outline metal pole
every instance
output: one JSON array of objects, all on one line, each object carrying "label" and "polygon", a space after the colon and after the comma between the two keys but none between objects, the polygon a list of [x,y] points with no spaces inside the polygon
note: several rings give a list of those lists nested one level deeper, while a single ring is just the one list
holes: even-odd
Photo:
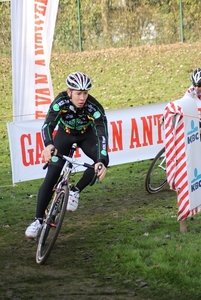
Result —
[{"label": "metal pole", "polygon": [[82,51],[82,46],[81,31],[81,25],[80,10],[80,0],[77,0],[78,17],[78,31],[79,45],[79,49],[81,53]]},{"label": "metal pole", "polygon": [[182,7],[182,0],[180,0],[180,24],[181,36],[181,40],[182,44],[184,41],[183,26],[183,22]]}]

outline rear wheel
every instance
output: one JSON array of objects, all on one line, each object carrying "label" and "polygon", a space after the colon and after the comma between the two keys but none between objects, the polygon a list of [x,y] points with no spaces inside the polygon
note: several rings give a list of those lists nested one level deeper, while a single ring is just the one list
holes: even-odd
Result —
[{"label": "rear wheel", "polygon": [[145,187],[147,191],[148,192],[152,194],[156,193],[163,189],[167,183],[166,172],[166,167],[165,150],[165,146],[164,148],[160,150],[153,160],[148,170],[145,181]]},{"label": "rear wheel", "polygon": [[67,203],[68,199],[69,191],[67,186],[63,186],[62,190],[54,193],[50,207],[50,209],[45,220],[44,221],[38,242],[38,244],[36,254],[36,261],[38,264],[42,264],[45,262],[49,255],[54,245],[60,230],[66,211]]}]

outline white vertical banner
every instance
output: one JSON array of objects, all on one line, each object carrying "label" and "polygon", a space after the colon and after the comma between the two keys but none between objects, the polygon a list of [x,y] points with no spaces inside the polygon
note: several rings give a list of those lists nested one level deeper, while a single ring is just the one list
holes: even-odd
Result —
[{"label": "white vertical banner", "polygon": [[200,193],[201,189],[201,161],[200,157],[201,149],[199,119],[199,115],[196,100],[186,96],[176,101],[169,103],[165,108],[165,114],[164,118],[165,128],[166,167],[167,181],[171,188],[177,192],[178,212],[178,220],[180,221],[189,216],[191,216],[200,211],[201,201]]},{"label": "white vertical banner", "polygon": [[11,26],[12,48],[12,72],[13,94],[13,121],[21,121],[39,119],[44,118],[46,114],[50,104],[54,98],[51,77],[49,68],[53,38],[58,8],[59,0],[11,0]]}]

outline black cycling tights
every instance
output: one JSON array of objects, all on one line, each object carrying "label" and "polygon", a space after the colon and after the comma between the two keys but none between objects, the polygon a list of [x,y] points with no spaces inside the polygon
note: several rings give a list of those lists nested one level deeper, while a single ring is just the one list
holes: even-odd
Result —
[{"label": "black cycling tights", "polygon": [[[36,218],[38,218],[42,219],[46,208],[52,196],[53,192],[53,188],[57,181],[61,172],[61,169],[57,166],[50,165],[48,168],[48,171],[46,176],[39,190],[38,195],[38,199],[36,211]],[[79,190],[80,191],[88,185],[91,181],[94,175],[94,173],[93,169],[86,169],[78,183],[77,182],[76,186]]]}]

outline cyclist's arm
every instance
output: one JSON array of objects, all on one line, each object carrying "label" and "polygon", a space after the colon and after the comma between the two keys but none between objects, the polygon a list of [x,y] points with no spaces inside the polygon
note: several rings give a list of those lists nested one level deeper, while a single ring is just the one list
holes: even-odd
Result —
[{"label": "cyclist's arm", "polygon": [[107,120],[104,112],[99,118],[94,120],[94,131],[97,137],[98,141],[98,145],[97,162],[103,163],[106,167],[108,163],[108,155],[107,151],[108,147],[108,135]]},{"label": "cyclist's arm", "polygon": [[99,140],[98,145],[99,143],[98,150],[98,155],[97,162],[95,165],[95,172],[97,172],[99,180],[103,180],[106,174],[108,162],[108,155],[107,151],[108,147],[108,139],[107,120],[104,112],[103,114],[100,118],[100,119],[95,120],[95,131],[97,132],[98,140]]},{"label": "cyclist's arm", "polygon": [[98,141],[98,145],[97,162],[103,163],[106,168],[108,164],[108,152],[107,154],[108,146],[108,131],[107,120],[104,109],[103,108],[99,102],[94,98],[90,96],[89,102],[91,105],[93,110],[90,114],[93,119],[93,129]]},{"label": "cyclist's arm", "polygon": [[42,136],[44,144],[47,148],[48,145],[53,145],[53,134],[54,130],[58,123],[60,119],[60,112],[62,108],[61,106],[60,108],[59,102],[60,104],[65,97],[64,93],[60,93],[51,104],[47,113],[46,118],[42,127]]},{"label": "cyclist's arm", "polygon": [[60,118],[60,107],[58,103],[59,102],[65,97],[64,93],[60,93],[51,104],[48,111],[47,115],[41,130],[42,132],[42,136],[45,147],[45,148],[42,152],[41,156],[42,158],[45,162],[49,162],[51,159],[52,155],[51,151],[54,146],[53,138],[53,134],[54,130],[58,123]]}]

